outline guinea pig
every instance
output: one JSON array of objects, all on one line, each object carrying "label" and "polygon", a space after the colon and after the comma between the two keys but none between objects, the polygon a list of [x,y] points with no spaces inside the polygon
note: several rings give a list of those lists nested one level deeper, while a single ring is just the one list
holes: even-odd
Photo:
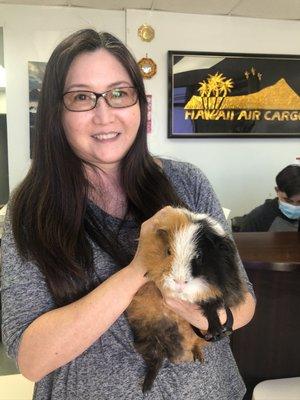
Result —
[{"label": "guinea pig", "polygon": [[[134,335],[134,345],[145,361],[147,369],[143,385],[143,392],[149,391],[165,358],[173,363],[191,362],[196,360],[203,361],[203,348],[208,342],[209,338],[222,337],[222,327],[217,313],[219,308],[224,307],[228,308],[243,302],[246,288],[240,275],[235,244],[219,223],[206,214],[196,214],[182,208],[165,207],[155,222],[153,230],[139,239],[139,247],[143,253],[147,265],[149,281],[135,295],[127,310],[127,317]],[[194,333],[200,331],[167,307],[164,301],[164,297],[172,297],[197,304],[208,320],[209,330],[204,338]]]}]

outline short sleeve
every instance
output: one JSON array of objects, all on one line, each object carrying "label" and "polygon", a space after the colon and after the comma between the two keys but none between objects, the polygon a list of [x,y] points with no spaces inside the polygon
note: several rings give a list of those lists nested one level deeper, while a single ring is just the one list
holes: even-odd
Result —
[{"label": "short sleeve", "polygon": [[54,302],[46,284],[44,277],[38,268],[34,263],[23,260],[18,253],[11,229],[11,224],[7,216],[4,229],[4,233],[1,243],[1,284],[2,322],[2,340],[6,349],[8,356],[16,360],[21,337],[26,328],[38,317],[44,313],[54,308]]},{"label": "short sleeve", "polygon": [[181,198],[193,212],[200,213],[206,213],[221,223],[224,228],[228,231],[230,230],[225,218],[222,208],[213,188],[206,176],[199,168],[190,163],[174,161],[169,160],[166,171],[176,191]]},{"label": "short sleeve", "polygon": [[194,197],[195,205],[197,212],[201,212],[205,213],[209,215],[220,222],[228,232],[229,228],[225,218],[221,205],[211,184],[205,174],[201,170],[194,166],[190,165],[190,179],[192,180],[191,185],[194,189]]}]

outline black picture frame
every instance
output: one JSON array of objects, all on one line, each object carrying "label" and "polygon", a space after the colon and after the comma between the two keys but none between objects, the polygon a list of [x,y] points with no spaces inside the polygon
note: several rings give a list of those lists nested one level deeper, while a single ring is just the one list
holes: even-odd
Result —
[{"label": "black picture frame", "polygon": [[300,138],[300,56],[290,55],[212,52],[178,51],[170,50],[168,54],[168,138]]}]

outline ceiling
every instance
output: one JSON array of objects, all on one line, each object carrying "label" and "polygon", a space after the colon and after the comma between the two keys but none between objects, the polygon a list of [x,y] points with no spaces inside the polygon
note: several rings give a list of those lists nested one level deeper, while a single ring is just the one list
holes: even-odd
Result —
[{"label": "ceiling", "polygon": [[0,0],[0,4],[18,4],[29,5],[52,6],[67,6],[114,10],[137,9],[161,11],[185,13],[216,15],[226,15],[244,17],[276,19],[300,20],[300,0],[44,0],[40,1],[34,0]]}]

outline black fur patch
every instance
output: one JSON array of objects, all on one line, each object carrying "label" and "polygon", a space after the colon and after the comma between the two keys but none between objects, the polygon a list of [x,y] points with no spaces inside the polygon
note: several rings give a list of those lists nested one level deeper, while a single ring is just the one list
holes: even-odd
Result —
[{"label": "black fur patch", "polygon": [[217,287],[222,292],[224,303],[231,305],[237,303],[241,300],[243,295],[242,291],[242,287],[237,260],[237,251],[234,242],[228,235],[224,236],[220,236],[212,229],[207,221],[202,220],[198,222],[199,228],[196,233],[197,252],[197,256],[193,259],[191,264],[193,277],[204,277],[206,281]]},{"label": "black fur patch", "polygon": [[214,298],[216,299],[211,299],[207,301],[203,301],[197,304],[201,305],[200,306],[204,315],[207,319],[209,324],[209,329],[207,333],[212,336],[216,336],[220,334],[221,334],[223,328],[222,327],[218,314],[218,309],[224,307],[224,304],[223,299],[219,298]]}]

